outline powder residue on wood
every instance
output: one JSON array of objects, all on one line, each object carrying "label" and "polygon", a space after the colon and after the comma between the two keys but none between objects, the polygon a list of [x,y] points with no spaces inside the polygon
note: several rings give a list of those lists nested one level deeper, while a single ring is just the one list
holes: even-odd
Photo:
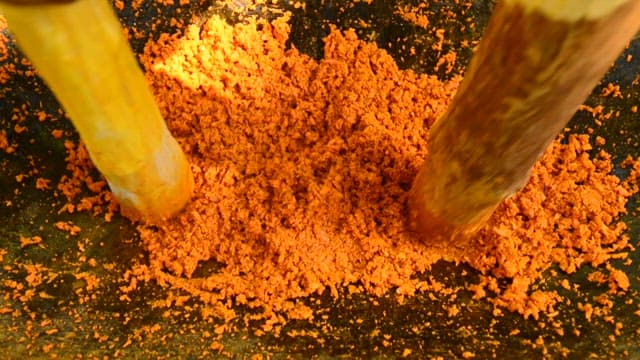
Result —
[{"label": "powder residue on wood", "polygon": [[[164,117],[189,158],[196,182],[194,199],[179,217],[158,226],[140,226],[141,239],[149,253],[149,264],[136,265],[127,276],[132,279],[152,280],[187,292],[204,302],[229,310],[224,317],[233,317],[232,303],[263,308],[270,324],[298,318],[312,317],[296,299],[328,289],[336,297],[341,286],[359,282],[369,294],[381,295],[393,288],[402,297],[430,288],[430,284],[415,277],[441,259],[469,263],[485,276],[473,289],[478,298],[494,291],[496,304],[536,319],[540,312],[551,311],[560,296],[555,293],[529,289],[553,263],[570,273],[585,264],[601,265],[612,257],[623,257],[629,246],[624,225],[616,220],[624,212],[627,198],[635,191],[630,182],[637,179],[638,165],[626,183],[613,176],[610,156],[602,152],[594,159],[589,157],[590,146],[587,136],[571,136],[554,142],[533,170],[531,181],[521,192],[501,205],[481,234],[464,248],[438,247],[417,241],[406,228],[406,197],[412,181],[426,153],[428,128],[442,115],[458,86],[459,78],[448,81],[399,69],[388,53],[358,39],[353,31],[332,30],[325,42],[324,59],[318,62],[286,46],[289,28],[283,19],[271,23],[255,21],[233,26],[214,16],[201,26],[188,26],[181,35],[164,35],[147,45],[142,61]],[[207,260],[225,264],[216,273],[198,274],[198,266]],[[495,277],[511,280],[505,290],[496,286]]]}]

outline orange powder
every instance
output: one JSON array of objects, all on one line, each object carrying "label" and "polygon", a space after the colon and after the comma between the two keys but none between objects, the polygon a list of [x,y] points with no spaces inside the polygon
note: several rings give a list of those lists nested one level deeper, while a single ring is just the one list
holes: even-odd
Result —
[{"label": "orange powder", "polygon": [[[183,215],[159,228],[141,227],[142,238],[151,256],[149,270],[160,280],[201,293],[202,298],[213,302],[233,295],[237,302],[281,310],[287,300],[360,280],[368,291],[379,295],[394,285],[406,287],[413,273],[425,270],[442,255],[425,252],[429,248],[415,242],[405,229],[405,197],[426,148],[426,129],[443,112],[459,81],[442,83],[434,77],[399,71],[391,57],[371,44],[358,41],[352,31],[343,35],[335,30],[326,40],[325,59],[319,63],[296,51],[284,49],[289,29],[284,21],[266,24],[258,31],[255,23],[233,27],[214,17],[201,28],[189,27],[184,38],[166,36],[148,46],[143,60],[148,70],[148,77],[169,126],[189,155],[197,185],[194,199]],[[199,262],[214,259],[227,265],[219,274],[189,280]]]},{"label": "orange powder", "polygon": [[428,6],[426,3],[420,3],[417,7],[405,6],[401,6],[394,12],[405,20],[418,26],[425,29],[428,27],[429,23],[428,17],[422,13],[424,8]]},{"label": "orange powder", "polygon": [[[628,240],[623,234],[625,225],[616,221],[633,189],[613,175],[609,156],[604,153],[590,160],[587,136],[573,136],[553,144],[535,168],[527,188],[501,206],[481,233],[466,249],[438,248],[419,242],[408,232],[405,221],[407,192],[425,154],[428,128],[442,115],[458,85],[459,79],[443,82],[434,77],[399,70],[391,57],[374,45],[358,40],[353,30],[342,33],[334,29],[325,41],[325,58],[318,62],[286,46],[289,28],[284,20],[232,26],[215,16],[201,26],[188,26],[183,36],[164,35],[147,45],[142,61],[166,122],[190,159],[196,182],[195,198],[179,217],[158,226],[139,226],[141,238],[149,254],[149,265],[136,265],[126,277],[153,281],[186,291],[202,301],[232,311],[229,298],[237,304],[263,308],[271,323],[285,322],[287,318],[308,318],[313,315],[294,300],[329,289],[336,297],[338,287],[359,282],[369,294],[380,295],[393,288],[402,296],[434,287],[414,277],[441,259],[467,262],[484,274],[512,280],[501,294],[493,278],[485,277],[473,290],[481,298],[487,290],[499,293],[494,303],[535,318],[542,311],[550,311],[559,298],[554,292],[528,291],[544,270],[555,263],[568,273],[585,264],[599,265],[627,250]],[[195,277],[197,266],[208,260],[225,264],[219,271]],[[222,312],[226,318],[234,313]]]}]

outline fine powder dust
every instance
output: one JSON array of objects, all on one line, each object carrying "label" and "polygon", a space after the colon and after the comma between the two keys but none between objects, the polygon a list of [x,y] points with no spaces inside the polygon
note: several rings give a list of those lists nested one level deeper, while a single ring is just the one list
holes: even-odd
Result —
[{"label": "fine powder dust", "polygon": [[[334,30],[325,40],[324,58],[319,62],[286,46],[290,27],[281,19],[270,23],[256,21],[232,26],[214,16],[202,25],[185,27],[183,35],[165,35],[147,45],[142,61],[152,88],[169,127],[187,154],[195,177],[196,190],[192,201],[181,215],[158,226],[139,226],[143,243],[149,254],[149,264],[134,266],[127,277],[154,281],[186,292],[222,311],[219,316],[234,317],[231,303],[263,308],[270,323],[310,317],[312,313],[296,299],[328,289],[336,296],[338,287],[357,283],[369,294],[380,295],[392,289],[401,296],[435,289],[432,283],[416,279],[416,273],[425,272],[440,258],[470,264],[483,274],[481,283],[473,287],[477,297],[484,297],[485,289],[496,293],[495,303],[529,317],[551,309],[560,297],[554,292],[528,290],[553,263],[570,273],[585,264],[601,265],[612,257],[623,257],[629,246],[624,225],[616,220],[624,211],[627,198],[638,189],[631,184],[637,177],[638,165],[629,160],[633,175],[623,182],[613,175],[610,157],[604,153],[591,160],[588,136],[572,136],[554,143],[535,167],[530,183],[516,196],[503,203],[477,238],[463,248],[441,248],[417,241],[406,228],[406,202],[408,191],[426,153],[428,128],[442,115],[458,86],[460,78],[442,82],[435,77],[399,70],[392,58],[373,44],[358,40],[354,32]],[[198,265],[212,259],[225,265],[217,272],[194,277]],[[497,287],[495,277],[510,279],[507,289]]]}]

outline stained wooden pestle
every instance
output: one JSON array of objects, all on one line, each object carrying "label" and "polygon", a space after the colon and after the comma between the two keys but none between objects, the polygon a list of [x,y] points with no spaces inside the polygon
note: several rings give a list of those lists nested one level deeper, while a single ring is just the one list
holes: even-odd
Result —
[{"label": "stained wooden pestle", "polygon": [[46,1],[40,0],[5,0],[0,3],[0,11],[6,18],[19,46],[54,93],[73,122],[88,150],[92,160],[107,180],[125,215],[150,220],[157,220],[171,216],[180,210],[189,199],[193,190],[193,180],[187,160],[175,139],[170,135],[112,8],[105,0]]},{"label": "stained wooden pestle", "polygon": [[531,168],[547,147],[559,133],[640,27],[640,0],[504,0],[497,3],[485,33],[461,85],[446,114],[430,130],[427,158],[413,185],[409,200],[411,225],[425,241],[463,248],[467,238],[481,226],[501,202],[521,189],[528,181]]}]

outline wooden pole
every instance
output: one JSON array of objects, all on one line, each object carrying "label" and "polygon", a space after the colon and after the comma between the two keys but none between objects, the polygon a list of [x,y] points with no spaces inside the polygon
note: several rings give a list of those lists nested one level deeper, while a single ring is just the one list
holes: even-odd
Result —
[{"label": "wooden pole", "polygon": [[167,128],[114,13],[106,0],[49,1],[35,0],[5,0],[0,6],[0,10],[5,16],[19,46],[32,62],[38,73],[52,90],[73,122],[88,150],[94,163],[106,178],[124,213],[130,217],[157,220],[171,216],[181,209],[189,199],[193,189],[193,179],[185,156]]},{"label": "wooden pole", "polygon": [[461,85],[447,112],[430,130],[428,153],[424,164],[413,184],[409,200],[411,224],[425,241],[464,247],[464,240],[484,223],[500,202],[522,188],[528,180],[532,166],[562,129],[636,32],[640,24],[640,0],[504,0],[497,3],[485,33]]}]

